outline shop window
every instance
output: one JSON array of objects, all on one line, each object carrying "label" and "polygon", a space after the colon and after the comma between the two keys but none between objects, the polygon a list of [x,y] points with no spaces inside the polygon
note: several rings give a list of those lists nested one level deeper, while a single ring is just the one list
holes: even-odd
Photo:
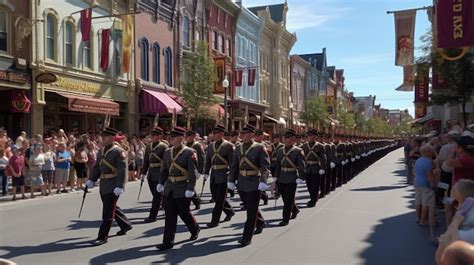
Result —
[{"label": "shop window", "polygon": [[171,86],[172,86],[172,76],[173,72],[172,63],[172,52],[170,47],[167,47],[165,51],[165,81],[166,85]]},{"label": "shop window", "polygon": [[47,58],[53,60],[57,60],[56,50],[57,48],[57,34],[56,30],[57,26],[57,18],[52,14],[48,14],[46,20],[46,54]]},{"label": "shop window", "polygon": [[67,21],[65,27],[65,64],[68,65],[74,65],[74,58],[73,54],[75,50],[75,27],[72,21]]},{"label": "shop window", "polygon": [[158,43],[156,41],[153,45],[153,81],[156,83],[160,83],[160,47]]},{"label": "shop window", "polygon": [[0,53],[6,53],[9,51],[10,47],[9,48],[10,43],[10,39],[11,37],[9,24],[11,20],[11,15],[10,11],[6,9],[6,7],[0,5]]},{"label": "shop window", "polygon": [[183,43],[185,47],[190,47],[190,41],[189,22],[189,18],[186,16],[184,16],[183,19]]},{"label": "shop window", "polygon": [[148,72],[149,63],[148,65],[149,59],[148,54],[149,44],[147,39],[146,38],[142,38],[140,41],[141,55],[141,79],[144,80],[148,81],[149,79],[149,70]]}]

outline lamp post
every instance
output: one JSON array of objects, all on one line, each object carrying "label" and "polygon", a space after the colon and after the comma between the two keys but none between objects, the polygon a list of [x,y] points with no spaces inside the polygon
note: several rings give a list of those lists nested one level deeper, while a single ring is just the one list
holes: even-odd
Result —
[{"label": "lamp post", "polygon": [[222,85],[224,88],[224,111],[225,109],[224,118],[224,125],[226,129],[227,131],[228,129],[228,117],[227,100],[227,95],[228,91],[227,91],[229,86],[229,82],[226,74],[225,77],[223,81],[222,80]]},{"label": "lamp post", "polygon": [[293,129],[293,111],[294,105],[292,101],[291,96],[290,98],[289,102],[290,101],[289,105],[290,111],[290,129]]}]

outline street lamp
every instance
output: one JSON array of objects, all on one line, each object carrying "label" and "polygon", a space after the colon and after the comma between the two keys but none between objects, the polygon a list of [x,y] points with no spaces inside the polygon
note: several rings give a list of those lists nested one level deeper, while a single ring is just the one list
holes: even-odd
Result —
[{"label": "street lamp", "polygon": [[289,102],[290,114],[290,129],[293,129],[293,112],[294,104],[293,104],[291,96],[289,98],[290,104]]},{"label": "street lamp", "polygon": [[229,86],[229,82],[226,73],[224,80],[222,81],[222,85],[224,88],[224,107],[225,113],[224,117],[225,121],[224,120],[224,125],[227,131],[228,127],[228,117],[227,100],[227,90]]}]

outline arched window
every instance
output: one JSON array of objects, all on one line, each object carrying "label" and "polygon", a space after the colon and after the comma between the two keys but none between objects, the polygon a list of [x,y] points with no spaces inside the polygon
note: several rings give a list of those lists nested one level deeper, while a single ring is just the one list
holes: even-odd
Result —
[{"label": "arched window", "polygon": [[148,81],[149,79],[149,73],[148,68],[149,70],[149,63],[148,65],[149,59],[148,54],[149,44],[147,39],[146,38],[142,38],[140,41],[141,55],[141,79]]},{"label": "arched window", "polygon": [[48,14],[46,20],[46,56],[48,59],[55,60],[57,59],[57,51],[56,53],[57,47],[56,48],[57,38],[57,18],[52,14]]},{"label": "arched window", "polygon": [[185,47],[190,47],[190,33],[189,29],[190,27],[189,22],[189,18],[186,16],[184,16],[183,19],[183,43]]},{"label": "arched window", "polygon": [[170,47],[167,47],[165,51],[165,84],[169,86],[172,86],[172,82],[173,76],[172,77],[173,72],[172,58],[172,52]]},{"label": "arched window", "polygon": [[219,50],[223,55],[225,52],[224,46],[225,44],[225,40],[223,39],[225,39],[224,35],[220,35],[219,38]]},{"label": "arched window", "polygon": [[4,7],[0,5],[0,52],[2,52],[6,53],[9,51],[10,47],[11,32],[9,24],[11,20],[11,15],[10,17],[11,12]]},{"label": "arched window", "polygon": [[[93,69],[93,45],[92,43],[93,39],[92,37],[88,40],[90,41],[84,41],[83,44],[83,66],[90,69]],[[93,36],[92,29],[90,35]]]},{"label": "arched window", "polygon": [[153,81],[156,83],[160,83],[160,47],[158,43],[156,41],[153,45]]},{"label": "arched window", "polygon": [[227,38],[226,49],[226,55],[229,57],[231,57],[232,53],[232,43],[230,38]]},{"label": "arched window", "polygon": [[65,33],[64,37],[65,49],[64,53],[65,57],[65,64],[68,65],[74,65],[75,37],[76,33],[75,32],[75,26],[73,22],[71,21],[67,21],[65,25]]}]

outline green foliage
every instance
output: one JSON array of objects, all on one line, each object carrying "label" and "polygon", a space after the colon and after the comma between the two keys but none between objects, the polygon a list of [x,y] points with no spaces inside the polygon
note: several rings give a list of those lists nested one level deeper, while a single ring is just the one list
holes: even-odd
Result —
[{"label": "green foliage", "polygon": [[311,97],[306,99],[304,103],[304,107],[302,112],[300,113],[300,117],[308,126],[312,125],[312,127],[316,127],[318,123],[320,125],[325,125],[328,116],[327,107],[324,97]]},{"label": "green foliage", "polygon": [[355,125],[355,119],[354,114],[352,109],[349,109],[347,104],[346,104],[341,100],[339,100],[336,105],[336,117],[339,122],[340,122],[340,126],[345,129],[350,130],[354,129]]},{"label": "green foliage", "polygon": [[214,82],[215,84],[217,77],[213,60],[208,52],[208,44],[203,41],[198,41],[196,44],[196,52],[185,56],[182,67],[182,88],[181,95],[185,102],[184,110],[187,115],[191,115],[197,120],[201,120],[209,116],[209,106],[217,102],[217,101],[213,93]]}]

